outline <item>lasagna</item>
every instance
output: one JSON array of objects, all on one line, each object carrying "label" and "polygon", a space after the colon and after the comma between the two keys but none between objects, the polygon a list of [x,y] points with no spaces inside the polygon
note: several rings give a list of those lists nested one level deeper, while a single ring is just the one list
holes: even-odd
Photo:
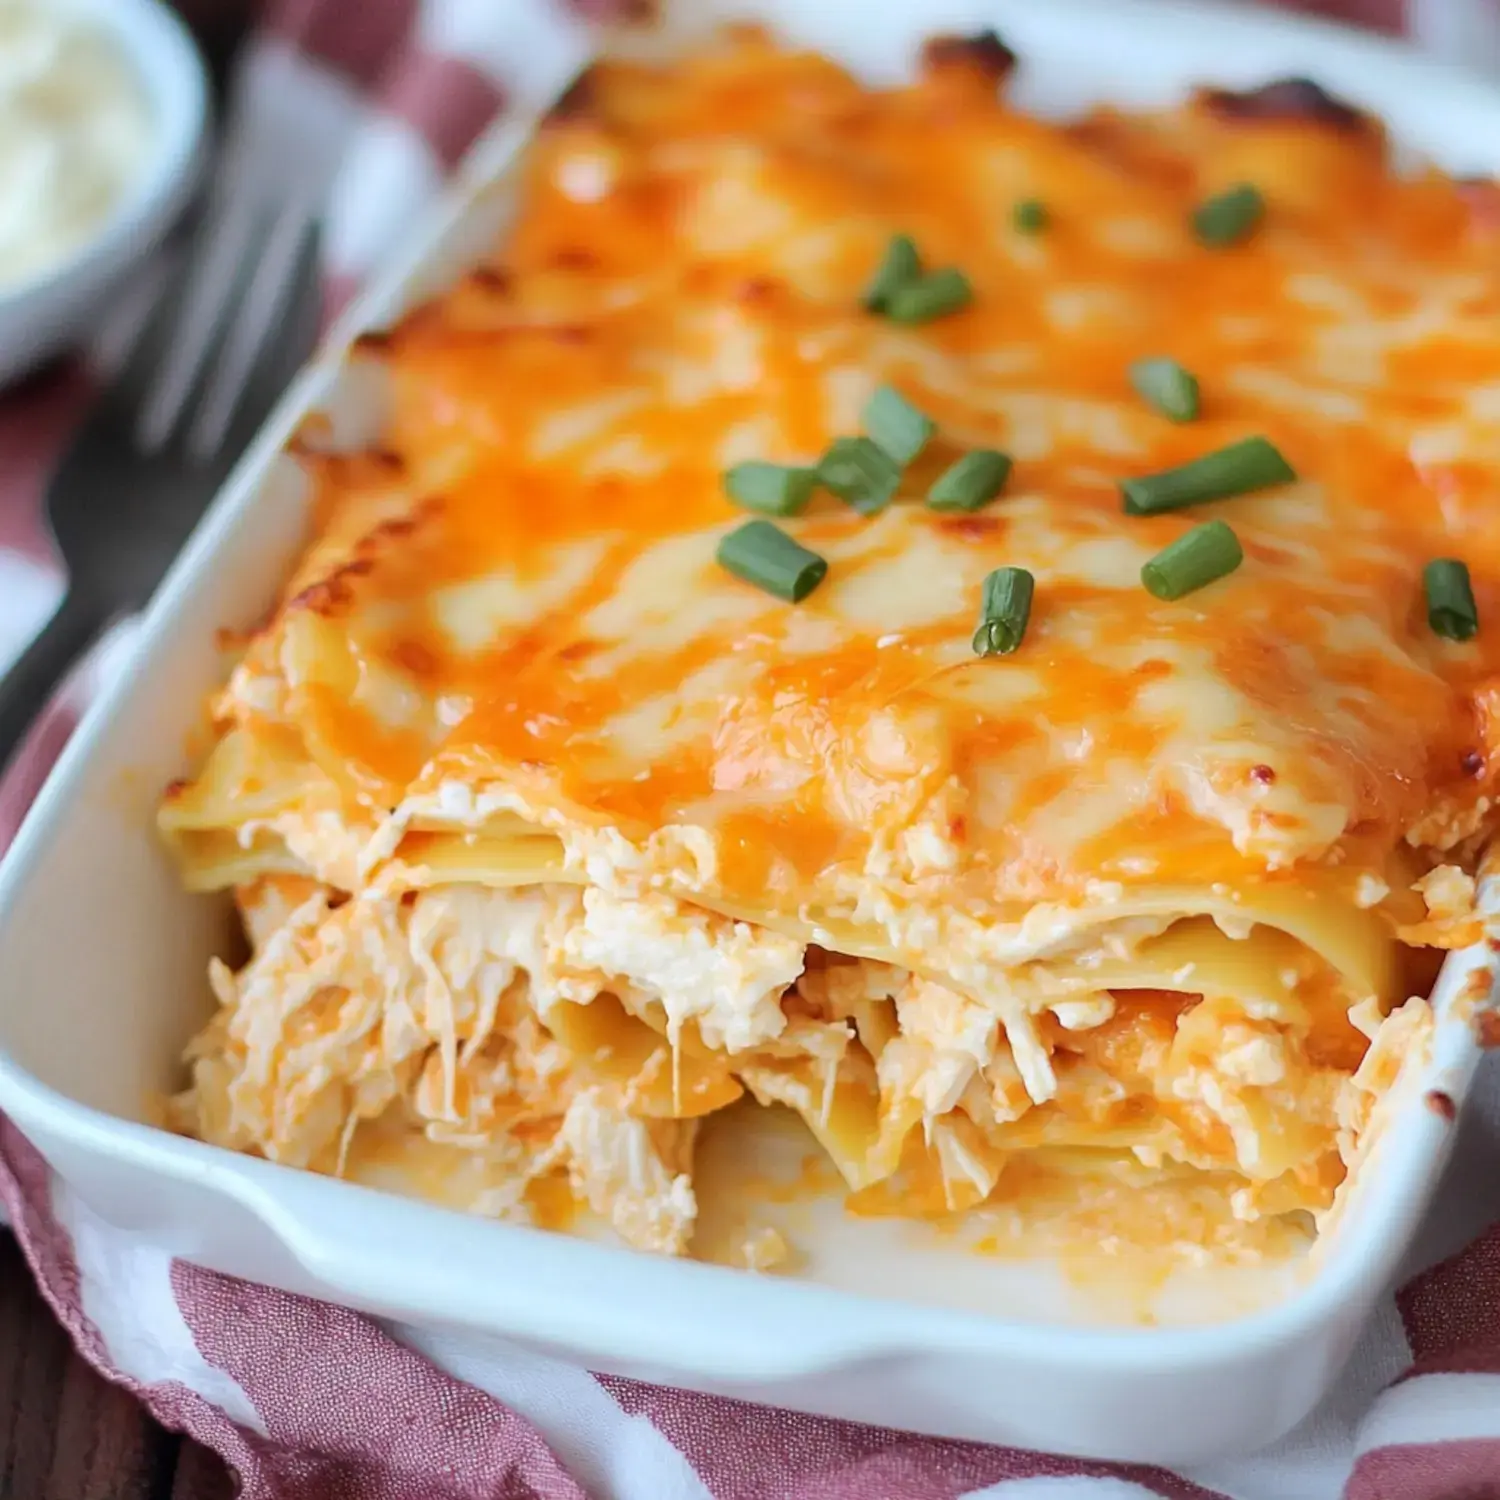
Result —
[{"label": "lasagna", "polygon": [[232,891],[248,942],[211,966],[217,1013],[191,1044],[175,1126],[216,1144],[318,1172],[344,1173],[366,1139],[437,1145],[477,1164],[472,1209],[550,1225],[586,1210],[636,1248],[692,1253],[699,1123],[728,1107],[795,1110],[840,1173],[856,1213],[958,1215],[1045,1171],[1207,1185],[1240,1222],[1326,1214],[1403,1059],[1424,1053],[1436,956],[1480,936],[1474,877],[1496,814],[1500,636],[1500,196],[1493,186],[1395,167],[1379,123],[1301,80],[1047,123],[1005,102],[1015,60],[995,36],[933,39],[903,84],[872,89],[829,61],[740,28],[671,63],[598,63],[544,121],[522,166],[519,215],[488,260],[352,352],[384,404],[377,442],[338,452],[313,428],[296,444],[312,517],[306,553],[211,702],[212,751],[162,802],[159,825],[193,889]]}]

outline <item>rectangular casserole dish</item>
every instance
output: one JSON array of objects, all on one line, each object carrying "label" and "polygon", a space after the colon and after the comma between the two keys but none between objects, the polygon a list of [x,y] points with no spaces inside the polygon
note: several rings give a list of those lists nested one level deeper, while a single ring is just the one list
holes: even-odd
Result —
[{"label": "rectangular casserole dish", "polygon": [[[247,458],[152,604],[135,660],[86,721],[0,872],[0,959],[7,987],[0,1017],[0,1104],[95,1212],[210,1267],[356,1306],[413,1327],[507,1336],[594,1368],[811,1411],[950,1435],[1129,1460],[1186,1463],[1264,1443],[1297,1421],[1325,1390],[1410,1238],[1443,1162],[1452,1126],[1423,1099],[1434,1088],[1461,1100],[1477,1055],[1470,1018],[1492,983],[1483,948],[1450,957],[1433,998],[1440,1018],[1432,1057],[1400,1080],[1382,1137],[1306,1285],[1270,1309],[1205,1327],[1140,1330],[1065,1325],[1062,1307],[1036,1304],[1021,1282],[983,1300],[1010,1318],[887,1300],[912,1273],[899,1254],[881,1252],[854,1291],[650,1258],[473,1218],[211,1149],[149,1127],[146,1100],[176,1083],[175,1058],[207,1008],[203,964],[221,945],[226,913],[181,891],[153,837],[151,811],[161,787],[181,773],[203,695],[219,677],[213,632],[259,618],[294,559],[305,530],[305,482],[279,450],[312,412],[324,412],[336,445],[367,440],[378,418],[378,393],[338,353],[347,337],[448,283],[500,230],[514,206],[508,163],[527,134],[525,120],[511,117],[478,150],[463,183],[388,283],[362,302]],[[1278,18],[1161,3],[1110,4],[1060,0],[1044,9],[1017,3],[945,4],[913,18],[900,6],[680,6],[649,44],[670,46],[683,25],[750,13],[874,79],[897,77],[923,34],[997,28],[1025,59],[1019,99],[1037,109],[1069,111],[1098,99],[1151,104],[1200,81],[1244,86],[1296,71],[1383,115],[1399,140],[1456,172],[1500,172],[1499,99],[1489,89],[1372,40]],[[537,106],[561,89],[583,55],[580,35],[559,36],[552,79],[531,78]]]}]

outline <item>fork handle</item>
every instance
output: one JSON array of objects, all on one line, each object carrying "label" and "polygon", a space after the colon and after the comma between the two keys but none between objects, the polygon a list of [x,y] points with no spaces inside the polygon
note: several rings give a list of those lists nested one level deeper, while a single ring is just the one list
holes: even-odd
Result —
[{"label": "fork handle", "polygon": [[50,619],[0,680],[0,767],[8,767],[27,732],[35,722],[71,666],[78,661],[97,636],[104,622],[99,605],[71,587]]}]

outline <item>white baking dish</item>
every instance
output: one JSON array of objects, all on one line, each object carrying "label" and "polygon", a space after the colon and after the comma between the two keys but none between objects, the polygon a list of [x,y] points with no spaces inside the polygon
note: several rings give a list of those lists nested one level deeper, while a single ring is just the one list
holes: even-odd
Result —
[{"label": "white baking dish", "polygon": [[[182,770],[204,692],[218,679],[214,630],[255,620],[268,603],[302,539],[304,493],[298,470],[278,452],[311,410],[328,412],[333,442],[356,442],[378,416],[379,392],[332,351],[302,380],[209,515],[149,610],[137,659],[86,720],[0,872],[0,1104],[95,1212],[211,1267],[374,1311],[412,1328],[510,1336],[592,1368],[928,1432],[1134,1460],[1186,1463],[1265,1443],[1300,1419],[1329,1384],[1413,1232],[1450,1144],[1451,1126],[1422,1096],[1436,1088],[1461,1101],[1476,1057],[1468,1012],[1491,985],[1486,949],[1453,956],[1439,984],[1435,1056],[1414,1060],[1393,1098],[1392,1119],[1315,1268],[1294,1292],[1266,1310],[1204,1326],[1131,1329],[1062,1322],[1062,1309],[1035,1297],[1006,1316],[902,1300],[921,1270],[884,1241],[864,1257],[860,1291],[664,1260],[460,1216],[421,1203],[247,1159],[162,1133],[146,1123],[149,1096],[175,1084],[178,1049],[210,1007],[203,969],[228,920],[221,906],[183,894],[151,831],[159,789]],[[1298,21],[1165,0],[938,0],[914,8],[891,0],[764,0],[754,11],[877,78],[898,74],[924,32],[997,26],[1025,59],[1020,89],[1034,106],[1067,109],[1104,96],[1137,103],[1164,98],[1201,79],[1239,85],[1304,72],[1385,115],[1399,138],[1457,170],[1500,172],[1500,94],[1386,44]],[[349,327],[379,322],[413,295],[442,284],[502,225],[511,205],[503,171],[526,127],[511,119],[478,152],[466,186],[413,248],[402,271],[354,312]],[[556,33],[527,79],[536,102],[557,90],[580,59],[581,35]],[[966,1285],[1016,1289],[997,1265],[967,1272]],[[681,0],[697,25],[721,7]]]}]

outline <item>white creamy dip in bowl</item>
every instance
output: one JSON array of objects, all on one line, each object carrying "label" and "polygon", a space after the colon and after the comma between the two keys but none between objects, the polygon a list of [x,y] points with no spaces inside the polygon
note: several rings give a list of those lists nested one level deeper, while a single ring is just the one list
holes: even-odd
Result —
[{"label": "white creamy dip in bowl", "polygon": [[192,187],[207,119],[207,85],[201,61],[182,24],[157,0],[0,0],[0,382],[9,381],[82,336],[96,320],[112,288],[169,225]]}]

